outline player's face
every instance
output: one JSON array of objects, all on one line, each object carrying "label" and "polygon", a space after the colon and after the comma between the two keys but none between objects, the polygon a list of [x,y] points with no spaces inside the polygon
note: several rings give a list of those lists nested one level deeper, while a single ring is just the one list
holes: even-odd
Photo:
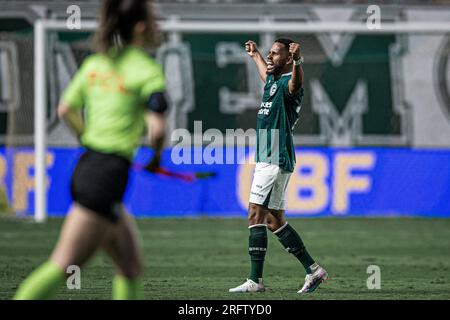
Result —
[{"label": "player's face", "polygon": [[275,42],[272,46],[267,56],[267,74],[276,74],[281,72],[284,67],[289,61],[289,53],[284,44]]}]

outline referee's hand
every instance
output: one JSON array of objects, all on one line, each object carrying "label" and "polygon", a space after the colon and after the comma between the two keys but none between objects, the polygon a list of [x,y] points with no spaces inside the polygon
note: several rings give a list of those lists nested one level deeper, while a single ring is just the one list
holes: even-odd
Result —
[{"label": "referee's hand", "polygon": [[160,156],[156,156],[156,154],[152,159],[144,168],[146,171],[153,172],[153,173],[157,171],[158,168],[160,168],[160,160],[161,162]]}]

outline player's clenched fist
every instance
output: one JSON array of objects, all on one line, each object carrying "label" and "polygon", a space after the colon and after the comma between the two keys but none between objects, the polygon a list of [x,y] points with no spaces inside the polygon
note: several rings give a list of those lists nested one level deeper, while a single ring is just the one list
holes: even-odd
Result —
[{"label": "player's clenched fist", "polygon": [[255,42],[250,40],[245,43],[245,49],[250,56],[253,57],[257,51],[257,46]]},{"label": "player's clenched fist", "polygon": [[293,59],[296,60],[300,59],[300,44],[294,42],[289,45],[289,51],[292,56]]}]

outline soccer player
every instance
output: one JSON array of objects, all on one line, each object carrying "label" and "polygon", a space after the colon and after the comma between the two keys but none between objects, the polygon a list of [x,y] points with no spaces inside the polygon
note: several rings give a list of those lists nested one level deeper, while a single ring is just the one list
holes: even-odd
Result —
[{"label": "soccer player", "polygon": [[289,178],[295,167],[295,152],[292,133],[298,119],[303,95],[303,83],[302,58],[300,54],[300,45],[292,40],[283,38],[275,40],[268,54],[267,63],[252,40],[245,43],[245,48],[250,57],[254,60],[260,77],[265,82],[263,101],[257,115],[257,141],[256,164],[249,202],[248,215],[249,235],[249,251],[251,263],[250,275],[245,283],[228,291],[233,292],[261,292],[266,290],[262,278],[264,261],[267,248],[267,228],[276,235],[283,246],[298,259],[306,271],[304,286],[297,293],[304,293],[313,292],[327,277],[327,272],[315,262],[306,249],[301,237],[285,219],[285,194]]},{"label": "soccer player", "polygon": [[[136,148],[147,124],[149,136],[156,152],[146,168],[151,170],[158,166],[164,137],[166,101],[165,96],[165,81],[161,67],[143,49],[156,44],[157,32],[150,2],[145,0],[105,0],[102,5],[99,27],[95,39],[97,53],[86,59],[64,92],[57,112],[77,136],[86,150],[79,159],[71,179],[71,192],[74,202],[64,223],[59,240],[50,258],[29,276],[20,286],[14,299],[46,299],[54,296],[58,287],[65,282],[67,268],[71,265],[82,266],[91,258],[98,249],[102,249],[110,256],[117,270],[113,282],[112,299],[140,299],[144,298],[141,278],[143,267],[136,227],[131,217],[125,213],[122,203],[122,198],[127,185],[129,167]],[[80,113],[84,106],[85,119]]]}]

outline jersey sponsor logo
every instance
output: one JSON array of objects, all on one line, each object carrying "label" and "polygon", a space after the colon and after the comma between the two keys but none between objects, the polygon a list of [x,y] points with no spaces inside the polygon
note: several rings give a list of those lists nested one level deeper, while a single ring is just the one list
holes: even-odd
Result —
[{"label": "jersey sponsor logo", "polygon": [[272,106],[272,102],[262,102],[260,108],[259,112],[257,113],[260,115],[269,115],[270,111],[270,109]]}]

